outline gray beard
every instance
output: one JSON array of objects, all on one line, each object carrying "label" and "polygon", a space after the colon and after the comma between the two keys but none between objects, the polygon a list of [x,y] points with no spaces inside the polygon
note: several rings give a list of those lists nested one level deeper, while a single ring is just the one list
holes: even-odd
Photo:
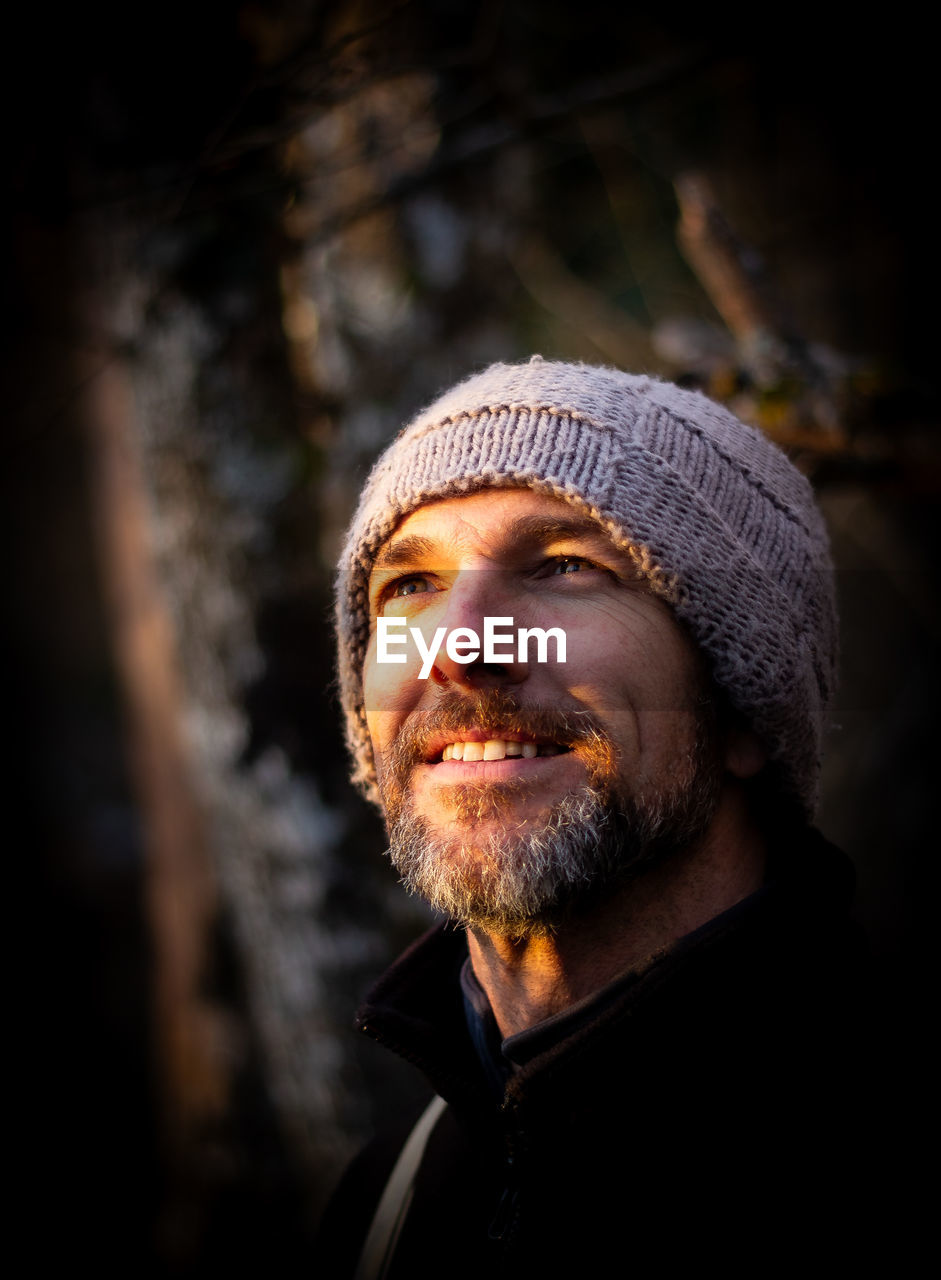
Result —
[{"label": "gray beard", "polygon": [[[592,783],[579,792],[566,796],[543,817],[480,841],[469,824],[464,840],[457,833],[442,837],[406,803],[390,825],[390,857],[407,889],[462,925],[505,936],[528,937],[550,934],[567,918],[589,908],[592,901],[700,840],[708,827],[717,807],[721,775],[714,739],[707,730],[680,768],[680,776],[656,792],[637,797],[612,796],[603,784]],[[481,811],[489,807],[482,792]]]}]

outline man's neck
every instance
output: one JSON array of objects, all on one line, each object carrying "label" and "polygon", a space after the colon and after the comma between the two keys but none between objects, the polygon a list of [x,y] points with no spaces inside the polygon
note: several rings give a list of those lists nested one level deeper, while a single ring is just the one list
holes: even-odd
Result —
[{"label": "man's neck", "polygon": [[550,934],[516,939],[472,929],[468,934],[470,956],[475,975],[487,995],[503,1038],[516,1034],[586,998],[629,970],[640,970],[682,938],[754,892],[764,878],[765,848],[760,832],[750,823],[741,792],[736,788],[726,792],[706,835],[692,847],[679,851],[623,885],[583,913],[574,914]]}]

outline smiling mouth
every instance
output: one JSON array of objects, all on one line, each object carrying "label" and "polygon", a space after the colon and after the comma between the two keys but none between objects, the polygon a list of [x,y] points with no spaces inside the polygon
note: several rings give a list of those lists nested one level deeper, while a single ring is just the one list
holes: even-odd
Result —
[{"label": "smiling mouth", "polygon": [[556,756],[567,752],[571,749],[560,744],[530,740],[492,738],[475,740],[455,740],[444,745],[440,753],[433,757],[433,763],[450,761],[477,762],[499,761],[508,758],[520,758],[527,759]]}]

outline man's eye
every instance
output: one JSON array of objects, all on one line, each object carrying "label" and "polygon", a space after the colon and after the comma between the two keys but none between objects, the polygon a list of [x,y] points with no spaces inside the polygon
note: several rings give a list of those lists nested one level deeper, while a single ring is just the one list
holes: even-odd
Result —
[{"label": "man's eye", "polygon": [[386,598],[402,598],[429,591],[432,589],[430,584],[425,578],[412,576],[399,579],[388,587],[385,592]]},{"label": "man's eye", "polygon": [[553,575],[572,574],[592,569],[596,567],[592,562],[586,559],[577,557],[560,557],[554,564],[552,570]]}]

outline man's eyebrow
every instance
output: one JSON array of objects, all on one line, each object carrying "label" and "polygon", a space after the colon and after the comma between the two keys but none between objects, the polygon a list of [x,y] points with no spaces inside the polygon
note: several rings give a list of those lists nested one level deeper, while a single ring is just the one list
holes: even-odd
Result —
[{"label": "man's eyebrow", "polygon": [[518,516],[507,529],[514,537],[538,543],[546,543],[567,538],[588,537],[605,539],[607,536],[603,528],[590,518],[574,516],[570,518],[550,517],[539,515]]},{"label": "man's eyebrow", "polygon": [[[586,517],[561,518],[538,515],[523,515],[512,520],[503,531],[502,538],[540,544],[549,543],[567,538],[587,537],[606,539],[605,531],[594,521]],[[436,540],[422,535],[412,534],[385,544],[374,561],[373,571],[409,567],[419,563],[441,558],[441,548]]]},{"label": "man's eyebrow", "polygon": [[431,539],[417,534],[405,536],[398,540],[384,545],[377,555],[373,565],[374,570],[397,568],[414,564],[433,556],[437,549],[437,544]]}]

